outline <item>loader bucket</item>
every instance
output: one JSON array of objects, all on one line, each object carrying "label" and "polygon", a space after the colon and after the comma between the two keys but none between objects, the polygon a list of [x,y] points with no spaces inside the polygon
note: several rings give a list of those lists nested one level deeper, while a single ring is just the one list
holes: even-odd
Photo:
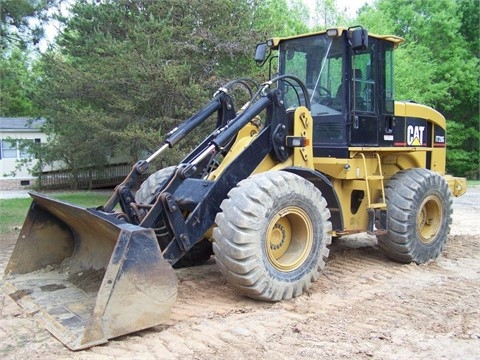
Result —
[{"label": "loader bucket", "polygon": [[86,209],[48,198],[36,193],[31,193],[33,201],[5,272],[1,289],[21,306],[35,316],[51,333],[73,351],[104,343],[109,339],[160,324],[168,319],[177,294],[177,279],[171,266],[163,257],[153,230],[129,224],[93,209]]}]

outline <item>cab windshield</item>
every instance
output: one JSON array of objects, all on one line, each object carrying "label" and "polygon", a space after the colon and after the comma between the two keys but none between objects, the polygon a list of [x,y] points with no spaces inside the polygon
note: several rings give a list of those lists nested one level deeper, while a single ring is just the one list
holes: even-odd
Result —
[{"label": "cab windshield", "polygon": [[[341,38],[331,38],[323,34],[288,40],[279,44],[279,65],[281,74],[295,75],[303,81],[307,88],[311,106],[312,116],[337,115],[342,113],[343,98],[342,79],[342,47]],[[301,89],[292,83],[282,83],[285,96],[284,102],[287,108],[292,108],[305,104]]]}]

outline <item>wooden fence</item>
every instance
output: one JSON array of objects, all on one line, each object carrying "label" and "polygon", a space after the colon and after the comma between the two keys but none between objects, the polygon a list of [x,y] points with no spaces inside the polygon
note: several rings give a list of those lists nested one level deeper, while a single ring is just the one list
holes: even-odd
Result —
[{"label": "wooden fence", "polygon": [[[86,168],[74,173],[70,171],[52,171],[44,172],[38,177],[36,185],[39,189],[46,190],[87,190],[103,188],[112,188],[121,183],[131,170],[132,164],[123,163],[121,164],[114,164],[108,165],[100,169],[96,168]],[[148,174],[142,176],[146,178]]]}]

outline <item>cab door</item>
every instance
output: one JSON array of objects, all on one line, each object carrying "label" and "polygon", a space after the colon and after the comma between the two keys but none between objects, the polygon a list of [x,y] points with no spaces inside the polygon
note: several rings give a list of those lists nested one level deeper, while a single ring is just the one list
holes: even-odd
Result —
[{"label": "cab door", "polygon": [[361,51],[356,51],[351,54],[351,58],[349,69],[351,74],[349,87],[350,137],[350,146],[379,146],[379,132],[380,116],[379,116],[381,105],[377,101],[379,92],[377,68],[378,57],[376,53],[377,44],[376,39],[369,38],[369,48]]}]

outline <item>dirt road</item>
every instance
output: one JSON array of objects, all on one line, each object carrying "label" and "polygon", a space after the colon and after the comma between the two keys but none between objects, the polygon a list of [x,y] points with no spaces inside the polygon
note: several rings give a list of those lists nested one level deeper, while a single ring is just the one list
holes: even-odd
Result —
[{"label": "dirt road", "polygon": [[[307,294],[292,300],[274,304],[254,301],[239,296],[223,279],[213,260],[203,267],[176,270],[180,281],[178,298],[170,323],[113,340],[107,344],[78,352],[71,352],[36,323],[36,321],[7,297],[0,293],[0,359],[280,359],[480,359],[480,186],[470,188],[466,195],[454,201],[454,211],[451,235],[442,256],[435,261],[424,265],[401,265],[388,260],[377,248],[375,238],[363,235],[334,241],[324,273]],[[0,270],[2,274],[13,247],[15,239],[0,239]]]}]

